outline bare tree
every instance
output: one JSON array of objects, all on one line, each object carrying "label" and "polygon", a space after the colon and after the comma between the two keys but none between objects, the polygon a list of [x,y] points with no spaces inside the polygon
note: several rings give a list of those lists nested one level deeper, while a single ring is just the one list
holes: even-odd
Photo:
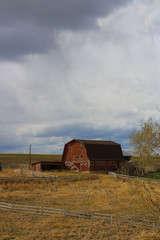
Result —
[{"label": "bare tree", "polygon": [[139,197],[141,197],[142,204],[145,209],[145,213],[151,215],[154,220],[159,221],[160,219],[160,184],[155,182],[141,180],[137,180],[135,184],[136,188],[136,191]]}]

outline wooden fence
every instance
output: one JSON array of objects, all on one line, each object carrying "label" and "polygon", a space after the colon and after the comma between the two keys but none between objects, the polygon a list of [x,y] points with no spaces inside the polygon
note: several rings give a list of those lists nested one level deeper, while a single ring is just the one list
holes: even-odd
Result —
[{"label": "wooden fence", "polygon": [[110,214],[100,213],[93,213],[95,212],[89,213],[79,212],[68,210],[67,211],[65,207],[61,209],[39,206],[31,206],[25,205],[11,204],[3,202],[0,202],[0,210],[5,211],[9,211],[15,213],[24,213],[41,215],[46,216],[50,216],[54,214],[59,214],[63,216],[75,217],[79,218],[92,219],[92,220],[97,219],[101,219],[105,220],[110,223],[117,222],[125,223],[135,225],[141,227],[150,229],[153,228],[160,228],[160,222],[156,222],[144,219],[135,219],[132,217],[128,217],[118,216]]},{"label": "wooden fence", "polygon": [[17,176],[12,176],[10,177],[0,177],[0,184],[15,183],[28,183],[32,182],[37,183],[42,183],[42,181],[48,181],[42,178],[36,177]]},{"label": "wooden fence", "polygon": [[128,175],[118,174],[114,172],[108,172],[108,175],[118,179],[129,179],[127,180],[133,179],[140,180],[151,181],[160,183],[160,180],[156,179],[141,177],[132,176]]},{"label": "wooden fence", "polygon": [[22,169],[18,170],[21,175],[23,175],[33,177],[37,177],[41,178],[45,180],[56,181],[67,181],[71,182],[85,180],[99,179],[99,175],[95,174],[96,175],[89,175],[91,174],[86,175],[82,175],[76,174],[78,175],[74,175],[64,176],[66,175],[61,176],[57,176],[52,174],[49,174],[42,172],[29,170]]},{"label": "wooden fence", "polygon": [[27,170],[23,170],[22,173],[21,170],[18,170],[17,173],[21,173],[21,175],[22,176],[20,176],[0,177],[0,184],[13,183],[26,183],[33,182],[37,183],[46,182],[52,182],[56,181],[60,182],[64,181],[65,182],[69,182],[84,181],[97,179],[100,177],[97,175],[83,175],[71,176],[73,175],[67,176],[59,176],[51,175],[44,173]]}]

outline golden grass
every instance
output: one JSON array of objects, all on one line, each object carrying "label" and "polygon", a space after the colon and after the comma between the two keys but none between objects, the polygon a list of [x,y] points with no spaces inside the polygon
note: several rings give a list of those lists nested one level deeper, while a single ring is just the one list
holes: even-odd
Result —
[{"label": "golden grass", "polygon": [[12,169],[5,169],[2,171],[0,171],[0,177],[5,177],[16,176],[20,176],[20,174],[19,173],[15,173],[17,172]]},{"label": "golden grass", "polygon": [[[68,209],[83,212],[100,212],[126,216],[138,214],[142,216],[147,216],[146,210],[139,194],[136,190],[134,181],[130,182],[112,179],[112,178],[106,175],[101,175],[99,180],[82,181],[70,183],[64,182],[45,183],[39,184],[32,183],[26,184],[14,184],[0,185],[0,201],[12,203],[60,208],[66,207]],[[45,217],[26,214],[22,214],[5,212],[1,212],[0,225],[0,235],[2,240],[11,239],[19,240],[36,239],[42,240],[43,239],[94,239],[133,240],[131,239],[153,240],[160,239],[160,231],[156,230],[152,230],[140,229],[136,227],[120,223],[110,224],[102,220],[92,220],[55,216]],[[11,175],[11,172],[5,172]]]},{"label": "golden grass", "polygon": [[150,230],[145,230],[130,226],[116,223],[110,224],[102,220],[95,221],[91,220],[86,220],[82,219],[54,216],[47,217],[35,216],[24,214],[8,214],[4,212],[3,214],[2,212],[3,220],[0,217],[0,230],[1,240],[13,239],[16,240],[50,240],[97,240],[97,239],[104,240],[154,240],[159,239],[160,235],[158,231]]}]

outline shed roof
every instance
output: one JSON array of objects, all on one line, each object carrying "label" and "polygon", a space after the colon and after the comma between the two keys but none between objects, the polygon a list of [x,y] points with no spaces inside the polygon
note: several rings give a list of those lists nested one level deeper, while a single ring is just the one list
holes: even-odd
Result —
[{"label": "shed roof", "polygon": [[60,161],[55,161],[57,162],[53,161],[47,161],[49,162],[45,161],[41,161],[37,162],[31,164],[33,165],[39,164],[48,165],[60,165],[63,163]]}]

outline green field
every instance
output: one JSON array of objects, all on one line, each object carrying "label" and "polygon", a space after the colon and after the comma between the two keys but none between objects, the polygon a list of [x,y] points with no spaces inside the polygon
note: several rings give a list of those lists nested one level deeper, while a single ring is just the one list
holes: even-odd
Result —
[{"label": "green field", "polygon": [[[3,168],[8,168],[19,167],[19,164],[28,164],[29,162],[29,154],[0,154],[0,163],[1,163]],[[61,161],[61,159],[62,155],[50,154],[32,154],[31,157],[31,162],[33,163],[41,161]]]}]

